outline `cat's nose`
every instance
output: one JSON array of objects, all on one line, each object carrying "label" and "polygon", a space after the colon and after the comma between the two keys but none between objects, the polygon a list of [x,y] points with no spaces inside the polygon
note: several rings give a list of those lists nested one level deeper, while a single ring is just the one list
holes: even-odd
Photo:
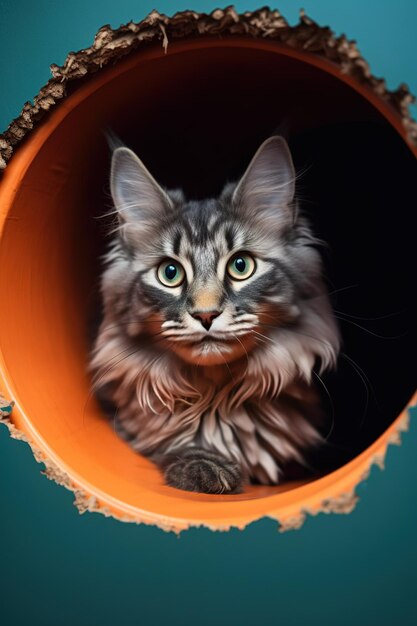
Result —
[{"label": "cat's nose", "polygon": [[192,313],[191,312],[192,317],[199,320],[205,329],[209,330],[212,324],[213,320],[221,314],[221,311],[209,311],[205,312],[201,311],[197,311]]}]

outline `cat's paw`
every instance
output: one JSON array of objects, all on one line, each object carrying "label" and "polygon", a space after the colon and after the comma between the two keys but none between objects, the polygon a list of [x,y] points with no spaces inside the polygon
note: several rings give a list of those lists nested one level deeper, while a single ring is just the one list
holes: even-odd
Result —
[{"label": "cat's paw", "polygon": [[218,454],[200,449],[191,449],[180,452],[165,468],[165,479],[167,484],[182,490],[212,494],[234,494],[242,492],[242,475],[238,464],[225,458]]}]

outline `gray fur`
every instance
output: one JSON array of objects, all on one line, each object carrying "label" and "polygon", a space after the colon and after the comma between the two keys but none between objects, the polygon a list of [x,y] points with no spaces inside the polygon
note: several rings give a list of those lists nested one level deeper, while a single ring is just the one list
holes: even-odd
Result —
[{"label": "gray fur", "polygon": [[[276,484],[283,476],[283,466],[293,459],[303,464],[305,450],[324,441],[317,428],[322,410],[312,379],[313,366],[319,361],[321,371],[335,365],[339,348],[339,336],[322,276],[322,266],[314,237],[305,218],[299,212],[294,199],[294,168],[285,140],[275,136],[262,144],[238,185],[227,185],[219,198],[202,201],[186,201],[181,191],[165,191],[158,185],[135,154],[126,148],[117,148],[113,154],[111,188],[119,223],[107,256],[101,286],[105,311],[90,362],[97,394],[107,395],[117,408],[116,426],[136,450],[156,461],[164,472],[168,484],[193,491],[238,493],[243,483],[252,479],[265,484]],[[178,288],[166,287],[158,281],[156,267],[166,258],[178,259],[186,271],[186,280]],[[233,281],[224,269],[235,252],[251,253],[256,262],[255,274],[246,280]],[[217,314],[208,331],[199,321],[198,313],[215,310]]]}]

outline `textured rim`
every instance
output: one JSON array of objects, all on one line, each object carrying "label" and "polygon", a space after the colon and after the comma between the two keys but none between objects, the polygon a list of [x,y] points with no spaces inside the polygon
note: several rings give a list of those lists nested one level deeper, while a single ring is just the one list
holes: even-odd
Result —
[{"label": "textured rim", "polygon": [[49,67],[53,76],[34,99],[33,103],[27,102],[19,115],[0,136],[0,170],[4,170],[15,148],[36,126],[48,112],[81,84],[82,79],[116,62],[130,53],[156,44],[161,45],[167,51],[170,41],[190,39],[202,36],[217,38],[224,36],[230,37],[234,36],[272,40],[328,60],[337,65],[342,73],[354,78],[360,85],[365,85],[395,110],[401,120],[409,142],[417,146],[417,122],[413,120],[408,106],[416,100],[404,83],[392,91],[388,90],[384,79],[373,76],[367,63],[361,55],[354,40],[347,40],[345,34],[337,37],[329,27],[320,26],[301,11],[298,24],[291,27],[278,10],[271,10],[267,7],[250,12],[238,14],[232,5],[224,9],[216,9],[209,14],[186,11],[177,13],[170,18],[153,10],[145,19],[138,23],[131,22],[116,29],[106,25],[99,29],[91,46],[83,50],[69,53],[62,67],[53,64]]}]

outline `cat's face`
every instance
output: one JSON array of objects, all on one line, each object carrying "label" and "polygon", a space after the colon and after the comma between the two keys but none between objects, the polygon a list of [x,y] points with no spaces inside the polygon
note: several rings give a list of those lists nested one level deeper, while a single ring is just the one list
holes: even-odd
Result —
[{"label": "cat's face", "polygon": [[173,351],[187,361],[195,364],[209,365],[236,360],[268,342],[271,328],[293,324],[300,314],[296,273],[312,269],[301,267],[303,257],[295,250],[299,243],[294,205],[294,170],[288,147],[281,137],[273,137],[262,144],[239,183],[227,186],[219,198],[202,201],[186,201],[180,191],[166,192],[160,187],[133,152],[126,148],[118,148],[113,154],[111,180],[112,194],[119,219],[117,255],[124,256],[125,268],[117,286],[120,309],[126,331],[159,348]]}]

